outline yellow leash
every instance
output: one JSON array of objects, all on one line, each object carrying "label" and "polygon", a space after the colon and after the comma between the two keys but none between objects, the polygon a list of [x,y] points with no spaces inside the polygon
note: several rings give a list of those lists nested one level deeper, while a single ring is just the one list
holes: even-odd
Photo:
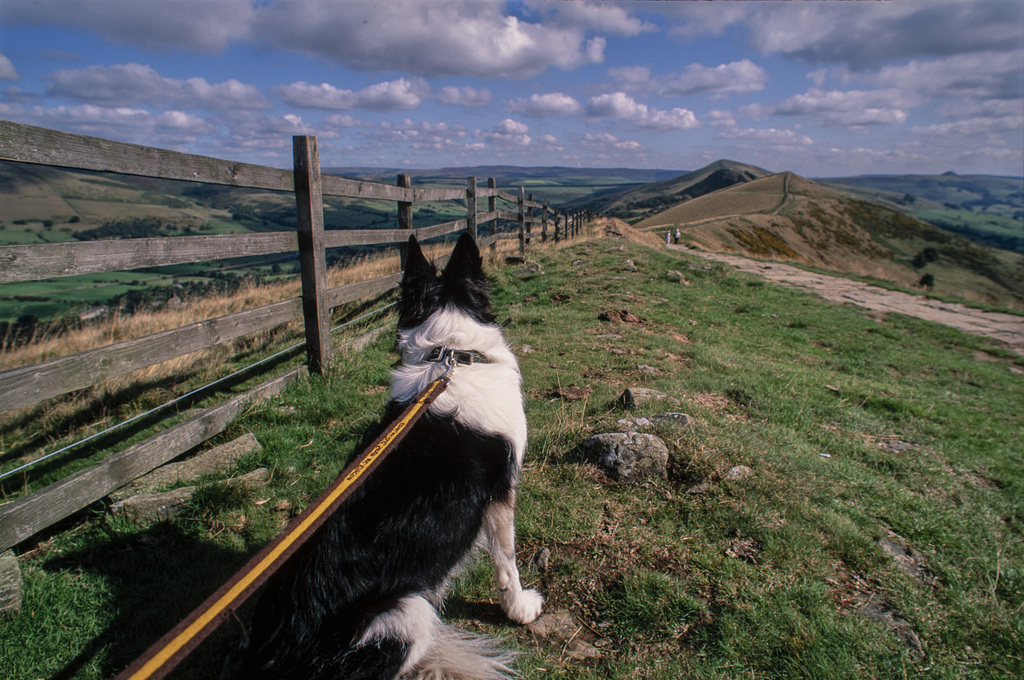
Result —
[{"label": "yellow leash", "polygon": [[376,467],[447,386],[454,364],[451,360],[444,376],[430,383],[405,410],[388,430],[376,439],[371,446],[352,463],[318,499],[291,522],[290,526],[256,555],[224,585],[120,674],[114,680],[143,680],[163,678],[227,618],[295,552],[358,486],[366,474]]}]

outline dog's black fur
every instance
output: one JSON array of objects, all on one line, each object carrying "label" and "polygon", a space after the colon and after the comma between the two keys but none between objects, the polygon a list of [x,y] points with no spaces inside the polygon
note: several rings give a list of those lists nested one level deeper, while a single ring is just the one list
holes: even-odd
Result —
[{"label": "dog's black fur", "polygon": [[[257,680],[395,678],[407,660],[411,643],[398,637],[361,639],[376,616],[393,609],[405,596],[436,593],[471,549],[480,532],[488,504],[512,496],[518,469],[511,444],[502,436],[472,431],[446,415],[427,414],[322,528],[267,585],[254,614],[251,635],[239,677]],[[457,245],[449,263],[440,278],[411,238],[399,305],[399,331],[417,326],[439,309],[452,305],[485,325],[493,323],[480,257],[472,238],[464,237]],[[377,431],[366,434],[368,443],[407,405],[392,401]]]}]

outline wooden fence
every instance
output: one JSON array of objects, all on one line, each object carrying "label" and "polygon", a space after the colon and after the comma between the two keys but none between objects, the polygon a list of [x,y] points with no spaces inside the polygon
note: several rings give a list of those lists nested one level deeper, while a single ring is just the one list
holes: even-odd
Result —
[{"label": "wooden fence", "polygon": [[[5,550],[223,431],[245,402],[281,392],[304,369],[320,373],[333,355],[328,319],[333,308],[388,291],[399,284],[400,272],[334,288],[327,287],[325,249],[349,246],[404,244],[413,232],[422,240],[469,231],[483,248],[501,239],[518,239],[521,254],[531,240],[563,239],[580,233],[582,213],[563,214],[527,195],[521,186],[515,194],[498,189],[492,177],[484,188],[469,176],[466,188],[414,188],[408,175],[398,175],[397,186],[321,174],[316,137],[293,137],[293,171],[210,158],[0,121],[0,159],[61,167],[248,188],[295,192],[297,230],[285,232],[188,236],[25,245],[0,245],[0,283],[12,282],[292,252],[299,253],[301,297],[193,323],[186,326],[23,367],[0,371],[0,414],[20,409],[153,365],[303,318],[308,362],[222,404],[204,410],[195,417],[36,492],[0,507],[0,551]],[[396,229],[324,230],[323,195],[397,202]],[[466,218],[413,229],[413,206],[418,202],[463,201]],[[494,228],[504,221],[516,223],[515,230],[502,232]],[[481,225],[489,225],[489,236],[478,238]],[[486,198],[486,211],[479,210]]]}]

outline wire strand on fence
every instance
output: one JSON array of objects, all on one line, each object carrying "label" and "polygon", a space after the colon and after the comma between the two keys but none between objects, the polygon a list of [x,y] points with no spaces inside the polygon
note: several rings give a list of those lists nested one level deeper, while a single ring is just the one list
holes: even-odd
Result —
[{"label": "wire strand on fence", "polygon": [[[111,433],[130,424],[159,412],[253,369],[294,351],[304,346],[306,342],[304,340],[235,371],[228,375],[213,381],[180,396],[101,431],[95,433],[8,471],[0,474],[0,481],[44,461],[78,447],[88,442]],[[359,316],[335,327],[329,331],[333,333],[366,318],[380,313],[392,307],[398,303],[391,303],[382,307]]]}]

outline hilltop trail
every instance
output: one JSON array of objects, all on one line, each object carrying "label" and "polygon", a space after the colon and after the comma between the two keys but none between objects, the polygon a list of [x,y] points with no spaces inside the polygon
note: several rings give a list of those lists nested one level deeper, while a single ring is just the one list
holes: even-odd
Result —
[{"label": "hilltop trail", "polygon": [[948,303],[921,296],[886,289],[858,281],[830,275],[817,274],[787,264],[762,262],[736,255],[695,251],[681,245],[667,245],[669,249],[724,263],[743,271],[761,276],[771,281],[809,290],[832,302],[852,304],[882,313],[897,313],[943,324],[966,332],[999,340],[1019,354],[1024,355],[1024,317],[995,312],[987,312],[956,303]]},{"label": "hilltop trail", "polygon": [[[1016,353],[1024,355],[1024,317],[995,312],[987,312],[956,303],[948,303],[921,296],[886,289],[858,281],[836,276],[813,273],[791,265],[774,262],[768,263],[737,255],[693,250],[683,245],[666,245],[662,239],[659,244],[671,250],[730,265],[741,271],[758,275],[770,281],[811,291],[832,302],[852,304],[883,314],[896,313],[939,323],[973,334],[995,339],[1004,343]],[[598,227],[610,228],[625,234],[630,234],[651,245],[659,237],[634,231],[626,223],[616,219],[598,221]]]}]

